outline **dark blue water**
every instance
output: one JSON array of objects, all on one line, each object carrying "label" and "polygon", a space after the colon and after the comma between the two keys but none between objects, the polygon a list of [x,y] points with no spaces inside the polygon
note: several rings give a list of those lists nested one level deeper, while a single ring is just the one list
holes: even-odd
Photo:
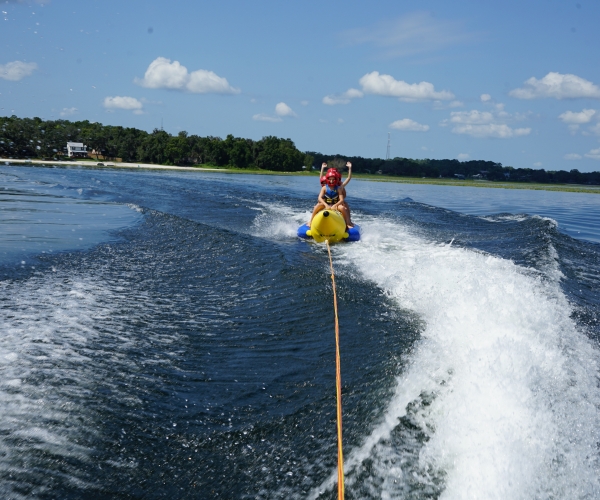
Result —
[{"label": "dark blue water", "polygon": [[[295,230],[309,215],[318,187],[316,178],[24,167],[0,168],[0,229],[0,490],[5,498],[336,498],[335,374],[332,293],[325,248],[296,239]],[[354,218],[364,230],[361,242],[333,246],[340,315],[347,498],[600,498],[599,454],[600,410],[598,329],[600,232],[593,222],[600,209],[596,195],[398,185],[352,181],[348,188]]]}]

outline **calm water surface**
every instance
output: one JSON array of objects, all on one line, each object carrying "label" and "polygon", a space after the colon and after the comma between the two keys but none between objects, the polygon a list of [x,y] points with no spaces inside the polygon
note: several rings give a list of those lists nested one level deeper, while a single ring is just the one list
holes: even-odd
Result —
[{"label": "calm water surface", "polygon": [[[308,218],[318,190],[318,179],[297,177],[0,166],[0,491],[2,498],[336,498],[335,368],[332,299],[326,249],[297,239],[296,228]],[[340,315],[347,498],[600,498],[600,358],[598,316],[600,300],[599,227],[600,195],[381,183],[353,180],[348,188],[354,218],[364,230],[361,242],[333,246]]]}]

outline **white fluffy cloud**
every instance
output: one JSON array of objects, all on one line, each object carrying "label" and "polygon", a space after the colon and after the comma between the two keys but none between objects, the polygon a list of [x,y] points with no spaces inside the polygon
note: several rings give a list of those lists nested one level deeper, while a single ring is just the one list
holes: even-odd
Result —
[{"label": "white fluffy cloud", "polygon": [[480,100],[483,102],[486,102],[491,100],[491,95],[489,94],[483,94],[480,96]]},{"label": "white fluffy cloud", "polygon": [[422,82],[413,84],[409,84],[404,81],[394,79],[391,75],[381,74],[376,71],[365,74],[359,81],[364,93],[371,94],[394,97],[409,101],[436,100],[452,100],[456,96],[448,91],[436,91],[433,84],[426,82]]},{"label": "white fluffy cloud", "polygon": [[594,116],[598,112],[593,109],[585,109],[580,112],[567,111],[558,116],[564,123],[573,124],[580,124],[589,123]]},{"label": "white fluffy cloud", "polygon": [[464,134],[479,138],[485,138],[489,137],[496,138],[509,138],[527,135],[531,132],[531,128],[522,128],[514,129],[505,124],[489,123],[491,124],[473,125],[467,124],[455,126],[451,131],[458,134]]},{"label": "white fluffy cloud", "polygon": [[[580,112],[567,111],[558,116],[568,127],[572,135],[576,135],[579,130],[581,125],[590,123],[595,116],[600,118],[600,114],[595,109],[584,109]],[[583,136],[593,134],[600,135],[600,123],[597,123],[595,126],[589,127],[587,131],[582,131]]]},{"label": "white fluffy cloud", "polygon": [[18,81],[26,77],[31,75],[33,71],[37,69],[37,63],[28,63],[20,61],[14,61],[3,65],[0,64],[0,78],[11,81]]},{"label": "white fluffy cloud", "polygon": [[327,105],[347,104],[353,99],[358,98],[362,98],[364,94],[359,89],[350,88],[345,92],[341,94],[334,94],[326,96],[323,98],[322,102]]},{"label": "white fluffy cloud", "polygon": [[458,134],[463,134],[478,138],[509,138],[527,135],[531,132],[531,128],[512,128],[504,122],[512,117],[504,111],[499,111],[496,113],[472,110],[470,111],[451,112],[451,116],[449,120],[444,120],[441,125],[445,126],[449,124],[453,125],[452,132]]},{"label": "white fluffy cloud", "polygon": [[406,131],[411,131],[424,132],[428,131],[430,127],[427,125],[420,124],[413,120],[407,118],[395,121],[388,126],[394,129]]},{"label": "white fluffy cloud", "polygon": [[107,97],[104,99],[103,106],[108,110],[120,109],[127,110],[131,110],[138,115],[142,113],[143,104],[137,99],[133,97],[123,96],[115,96],[113,97]]},{"label": "white fluffy cloud", "polygon": [[539,80],[533,77],[527,80],[522,88],[515,89],[508,93],[510,96],[521,99],[552,98],[559,99],[592,98],[600,99],[600,88],[591,82],[575,75],[571,74],[562,74],[554,72],[550,72],[546,76]]},{"label": "white fluffy cloud", "polygon": [[282,117],[287,116],[293,116],[293,117],[297,116],[295,112],[285,103],[281,102],[276,105],[275,110],[275,111],[277,115]]},{"label": "white fluffy cloud", "polygon": [[281,122],[283,118],[276,116],[272,116],[261,113],[260,114],[256,114],[252,116],[253,120],[258,121],[277,122]]},{"label": "white fluffy cloud", "polygon": [[75,107],[70,107],[72,108],[63,108],[60,113],[61,116],[68,116],[76,114],[78,111],[79,110]]},{"label": "white fluffy cloud", "polygon": [[466,153],[460,153],[459,155],[458,153],[457,159],[460,161],[465,161],[469,159],[470,157],[470,155]]},{"label": "white fluffy cloud", "polygon": [[134,82],[146,88],[160,88],[184,91],[197,93],[240,94],[240,89],[232,87],[228,82],[226,78],[219,76],[213,72],[201,69],[192,72],[188,72],[187,68],[176,61],[171,62],[171,60],[163,57],[158,57],[151,63],[146,71],[143,79],[136,78]]},{"label": "white fluffy cloud", "polygon": [[594,149],[589,152],[590,153],[585,154],[585,157],[593,159],[600,160],[600,148],[596,149]]},{"label": "white fluffy cloud", "polygon": [[275,115],[270,115],[262,113],[253,115],[253,120],[257,121],[278,122],[283,121],[282,117],[297,117],[296,113],[284,102],[279,102],[275,107]]},{"label": "white fluffy cloud", "polygon": [[582,156],[578,154],[574,153],[572,153],[564,155],[564,159],[567,160],[578,160],[582,159]]},{"label": "white fluffy cloud", "polygon": [[494,121],[494,115],[490,112],[481,112],[477,110],[472,110],[469,111],[452,112],[450,122],[457,124],[485,124],[490,123]]}]

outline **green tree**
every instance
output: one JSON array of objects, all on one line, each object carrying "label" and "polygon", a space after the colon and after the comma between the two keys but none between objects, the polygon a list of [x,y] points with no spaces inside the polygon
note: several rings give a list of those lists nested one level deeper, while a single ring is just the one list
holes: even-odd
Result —
[{"label": "green tree", "polygon": [[314,164],[314,158],[313,156],[309,154],[305,154],[304,156],[303,165],[306,166],[307,170],[311,170],[311,169]]},{"label": "green tree", "polygon": [[167,132],[155,128],[152,133],[147,136],[138,148],[137,152],[138,160],[143,162],[156,163],[160,164],[166,161],[166,149],[170,136]]},{"label": "green tree", "polygon": [[305,154],[296,149],[295,145],[291,139],[282,139],[272,136],[267,136],[260,140],[258,146],[259,152],[257,158],[257,165],[259,168],[277,171],[298,171],[302,169]]},{"label": "green tree", "polygon": [[189,144],[187,139],[188,135],[186,131],[182,131],[175,137],[169,137],[165,149],[165,157],[168,164],[177,165],[184,163],[187,163],[187,159],[189,155]]},{"label": "green tree", "polygon": [[253,163],[252,141],[248,139],[236,138],[229,134],[223,142],[223,145],[227,152],[227,155],[229,159],[228,164],[240,168],[249,168]]}]

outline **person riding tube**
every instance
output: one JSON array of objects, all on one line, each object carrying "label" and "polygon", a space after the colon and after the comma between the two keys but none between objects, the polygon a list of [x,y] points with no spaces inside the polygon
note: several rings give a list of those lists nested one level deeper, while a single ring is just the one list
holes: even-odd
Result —
[{"label": "person riding tube", "polygon": [[346,223],[349,228],[353,227],[350,217],[349,209],[344,201],[345,199],[345,190],[342,186],[341,175],[335,168],[329,168],[325,176],[326,183],[321,189],[319,194],[318,201],[313,210],[310,222],[308,224],[310,228],[312,220],[317,213],[325,209],[336,210],[342,214]]}]

